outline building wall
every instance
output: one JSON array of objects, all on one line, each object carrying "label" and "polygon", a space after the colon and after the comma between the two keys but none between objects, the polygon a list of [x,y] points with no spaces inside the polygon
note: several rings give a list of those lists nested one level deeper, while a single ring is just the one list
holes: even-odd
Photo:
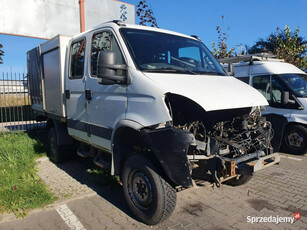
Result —
[{"label": "building wall", "polygon": [[[0,18],[0,33],[49,39],[58,34],[73,35],[80,33],[80,17],[79,0],[0,0],[0,7],[1,11]],[[131,24],[135,24],[135,9],[134,5],[129,4],[113,0],[84,0],[85,16],[85,30],[107,21],[116,20],[123,20],[127,23]]]}]

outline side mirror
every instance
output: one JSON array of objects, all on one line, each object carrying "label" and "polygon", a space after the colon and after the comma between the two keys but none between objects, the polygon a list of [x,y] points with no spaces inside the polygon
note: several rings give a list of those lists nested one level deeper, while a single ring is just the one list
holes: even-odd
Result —
[{"label": "side mirror", "polygon": [[229,63],[228,68],[228,72],[227,72],[229,76],[234,76],[234,71],[233,64],[231,63]]},{"label": "side mirror", "polygon": [[290,99],[289,92],[287,91],[282,91],[281,97],[281,101],[282,105],[293,104],[297,103],[296,102],[295,100],[290,100],[289,97]]},{"label": "side mirror", "polygon": [[282,105],[287,105],[289,102],[289,92],[287,91],[282,91],[281,98]]},{"label": "side mirror", "polygon": [[98,55],[97,66],[97,80],[99,84],[108,84],[106,85],[115,84],[125,84],[127,81],[127,66],[124,64],[116,64],[117,62],[115,52],[111,51],[100,51]]}]

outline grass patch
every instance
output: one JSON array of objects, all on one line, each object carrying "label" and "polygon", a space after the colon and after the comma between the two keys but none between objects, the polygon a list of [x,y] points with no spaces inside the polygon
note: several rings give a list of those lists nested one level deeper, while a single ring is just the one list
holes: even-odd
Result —
[{"label": "grass patch", "polygon": [[39,141],[30,138],[27,133],[11,133],[0,135],[0,213],[7,212],[14,212],[18,216],[25,216],[28,210],[44,206],[51,203],[55,200],[54,196],[48,191],[44,183],[40,181],[40,180],[36,174],[37,171],[35,159],[45,154],[44,150],[43,143]]},{"label": "grass patch", "polygon": [[1,92],[0,97],[0,107],[18,106],[30,105],[30,98],[28,94],[19,93],[15,94],[2,94]]},{"label": "grass patch", "polygon": [[82,161],[82,164],[87,168],[86,172],[88,173],[94,178],[98,179],[99,183],[103,185],[107,185],[111,187],[109,188],[116,189],[117,189],[121,187],[122,185],[120,179],[120,177],[118,176],[111,175],[110,170],[106,169],[99,168],[99,167],[95,165],[91,162],[87,161]]}]

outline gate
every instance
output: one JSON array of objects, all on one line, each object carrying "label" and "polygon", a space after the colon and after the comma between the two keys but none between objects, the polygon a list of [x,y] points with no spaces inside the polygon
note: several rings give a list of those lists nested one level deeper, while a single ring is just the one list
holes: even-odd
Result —
[{"label": "gate", "polygon": [[45,127],[45,122],[36,122],[34,114],[31,108],[31,103],[30,96],[28,93],[28,82],[26,77],[24,74],[8,73],[3,73],[0,77],[0,132],[22,131],[36,129]]}]

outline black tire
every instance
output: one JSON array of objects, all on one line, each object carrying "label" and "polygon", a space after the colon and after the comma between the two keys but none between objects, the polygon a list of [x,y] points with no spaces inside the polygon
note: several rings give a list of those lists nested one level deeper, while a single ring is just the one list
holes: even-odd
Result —
[{"label": "black tire", "polygon": [[130,209],[137,219],[148,225],[155,225],[167,219],[171,215],[175,208],[176,204],[176,193],[175,189],[160,176],[156,167],[148,158],[140,154],[136,154],[128,158],[125,163],[123,168],[122,175],[123,186],[125,198]]},{"label": "black tire", "polygon": [[47,154],[49,158],[52,162],[57,163],[63,162],[65,158],[64,157],[63,148],[57,144],[57,139],[56,132],[54,127],[49,128],[48,141],[49,146]]},{"label": "black tire", "polygon": [[294,124],[295,125],[290,125],[285,128],[284,132],[283,141],[283,145],[284,149],[287,153],[298,154],[303,154],[307,153],[307,129],[304,127],[300,125]]},{"label": "black tire", "polygon": [[239,186],[245,184],[252,179],[253,175],[240,175],[238,179],[236,178],[231,179],[227,181],[225,181],[225,184],[233,186]]}]

